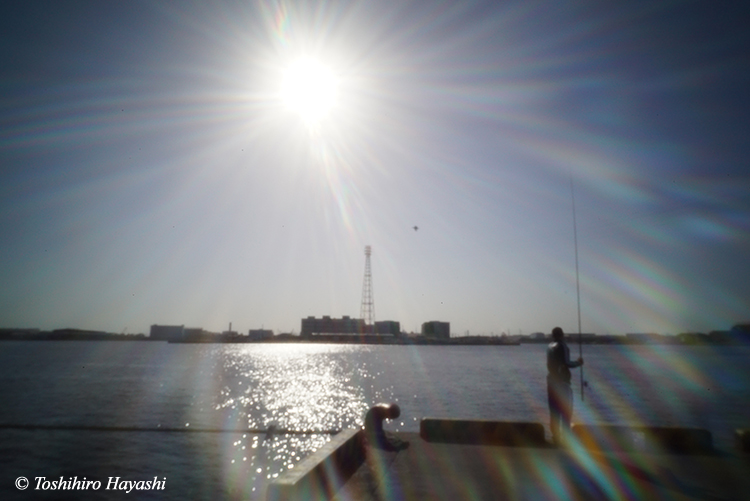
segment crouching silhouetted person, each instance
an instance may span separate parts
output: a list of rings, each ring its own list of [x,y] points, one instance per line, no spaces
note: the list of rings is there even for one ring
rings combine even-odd
[[[391,420],[400,417],[400,407],[396,404],[388,404],[380,403],[370,408],[365,417],[365,435],[367,442],[371,447],[388,451],[398,451],[407,448],[409,443],[394,437],[388,437],[383,428],[383,421],[387,419]]]
[[[564,331],[559,327],[555,327],[552,332],[553,341],[547,348],[547,363],[548,373],[547,377],[548,399],[550,414],[550,426],[554,444],[560,444],[566,438],[570,430],[573,408],[573,397],[571,385],[571,374],[570,369],[582,366],[584,361],[581,357],[576,361],[571,361],[568,347],[564,339]]]

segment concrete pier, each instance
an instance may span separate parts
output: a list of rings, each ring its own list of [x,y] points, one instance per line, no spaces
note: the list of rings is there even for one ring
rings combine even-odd
[[[360,467],[364,460],[366,451],[363,441],[363,431],[358,429],[346,429],[334,436],[331,441],[306,458],[268,487],[267,496],[268,501],[307,500],[324,500],[331,499]]]
[[[397,451],[386,451],[372,448],[358,440],[361,451],[350,449],[352,465],[357,464],[350,477],[338,479],[339,489],[319,493],[323,496],[303,499],[365,500],[548,499],[620,500],[625,499],[726,500],[747,499],[750,493],[750,456],[740,451],[719,451],[714,449],[705,430],[635,427],[584,427],[574,432],[568,445],[558,448],[539,440],[540,424],[483,421],[424,419],[420,433],[391,433],[394,437],[409,442],[409,448]],[[346,456],[338,453],[337,461],[349,462]],[[688,447],[675,446],[681,440],[686,440]]]

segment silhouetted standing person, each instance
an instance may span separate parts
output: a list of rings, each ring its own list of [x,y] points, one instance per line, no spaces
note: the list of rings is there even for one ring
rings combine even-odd
[[[571,361],[568,347],[564,339],[564,331],[559,327],[555,327],[552,332],[553,341],[547,348],[547,363],[548,373],[547,377],[548,399],[550,414],[550,424],[553,440],[556,444],[560,444],[570,429],[573,407],[573,397],[571,385],[571,374],[570,369],[582,366],[584,361],[581,357],[576,361]]]

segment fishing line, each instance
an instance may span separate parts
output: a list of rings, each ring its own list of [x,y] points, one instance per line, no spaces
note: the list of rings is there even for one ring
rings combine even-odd
[[[574,188],[572,173],[571,172],[570,177],[571,196],[573,217],[574,240],[576,279],[577,301],[578,330],[579,352],[579,357],[582,358],[582,340],[581,317],[580,294],[579,269],[578,249],[577,240],[577,225]],[[581,400],[584,401],[584,383],[583,366],[580,366],[580,373]]]

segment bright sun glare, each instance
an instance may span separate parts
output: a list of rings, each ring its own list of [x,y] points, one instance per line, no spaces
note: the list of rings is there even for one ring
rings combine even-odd
[[[314,124],[326,117],[335,104],[337,81],[335,76],[329,68],[314,59],[306,58],[297,61],[288,67],[284,75],[281,92],[282,100],[288,108],[300,114],[303,119],[310,124]]]

